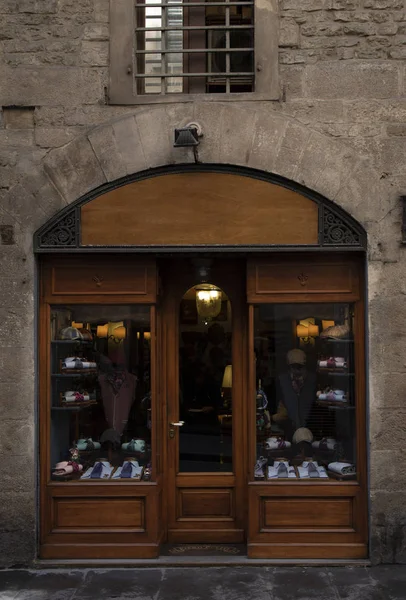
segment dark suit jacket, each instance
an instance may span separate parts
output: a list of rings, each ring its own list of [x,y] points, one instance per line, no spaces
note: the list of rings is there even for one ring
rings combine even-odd
[[[299,395],[297,395],[292,386],[291,378],[289,372],[279,376],[278,384],[278,397],[279,401],[285,408],[290,421],[294,430],[300,427],[306,427],[312,406],[316,398],[316,376],[312,373],[307,373],[305,381]]]

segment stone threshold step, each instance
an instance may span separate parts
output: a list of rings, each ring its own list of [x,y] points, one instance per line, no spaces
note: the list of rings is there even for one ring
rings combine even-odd
[[[112,569],[133,568],[190,567],[254,566],[252,567],[265,566],[336,567],[365,567],[371,566],[370,560],[313,559],[253,559],[245,557],[228,557],[224,558],[220,556],[204,557],[193,557],[179,556],[175,557],[167,556],[162,556],[155,559],[101,559],[95,560],[90,559],[36,560],[33,566],[38,569],[56,569],[77,567],[82,568],[108,568]]]

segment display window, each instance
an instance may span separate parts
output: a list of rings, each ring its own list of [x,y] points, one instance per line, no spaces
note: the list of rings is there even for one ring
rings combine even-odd
[[[78,482],[109,481],[147,481],[153,478],[153,465],[151,446],[152,412],[151,401],[151,307],[142,305],[120,306],[96,305],[73,305],[69,306],[51,306],[50,375],[51,400],[50,405],[51,451],[51,469],[49,476],[52,481]]]
[[[354,321],[354,305],[350,303],[288,304],[262,304],[254,307],[254,341],[256,392],[256,461],[253,479],[267,481],[328,482],[357,479],[357,465],[356,412],[357,408],[356,385]]]

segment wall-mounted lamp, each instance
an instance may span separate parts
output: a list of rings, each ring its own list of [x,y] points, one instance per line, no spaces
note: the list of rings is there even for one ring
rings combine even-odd
[[[193,148],[194,156],[196,164],[199,162],[197,147],[200,143],[199,138],[203,135],[201,126],[197,123],[188,123],[185,127],[181,128],[176,128],[174,131],[174,147]]]
[[[184,128],[175,129],[174,134],[174,147],[193,147],[199,145],[198,133],[196,128],[192,127],[186,127]]]

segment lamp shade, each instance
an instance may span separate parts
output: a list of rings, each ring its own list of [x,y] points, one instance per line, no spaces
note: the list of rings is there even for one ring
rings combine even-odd
[[[232,365],[227,365],[225,368],[223,377],[222,386],[224,388],[232,388]]]
[[[97,327],[97,331],[96,333],[97,337],[102,338],[107,338],[108,336],[108,324],[104,324],[106,325],[98,325]]]
[[[202,317],[211,318],[218,316],[221,310],[222,291],[214,286],[207,285],[209,286],[202,286],[196,289],[196,305],[198,314]]]

